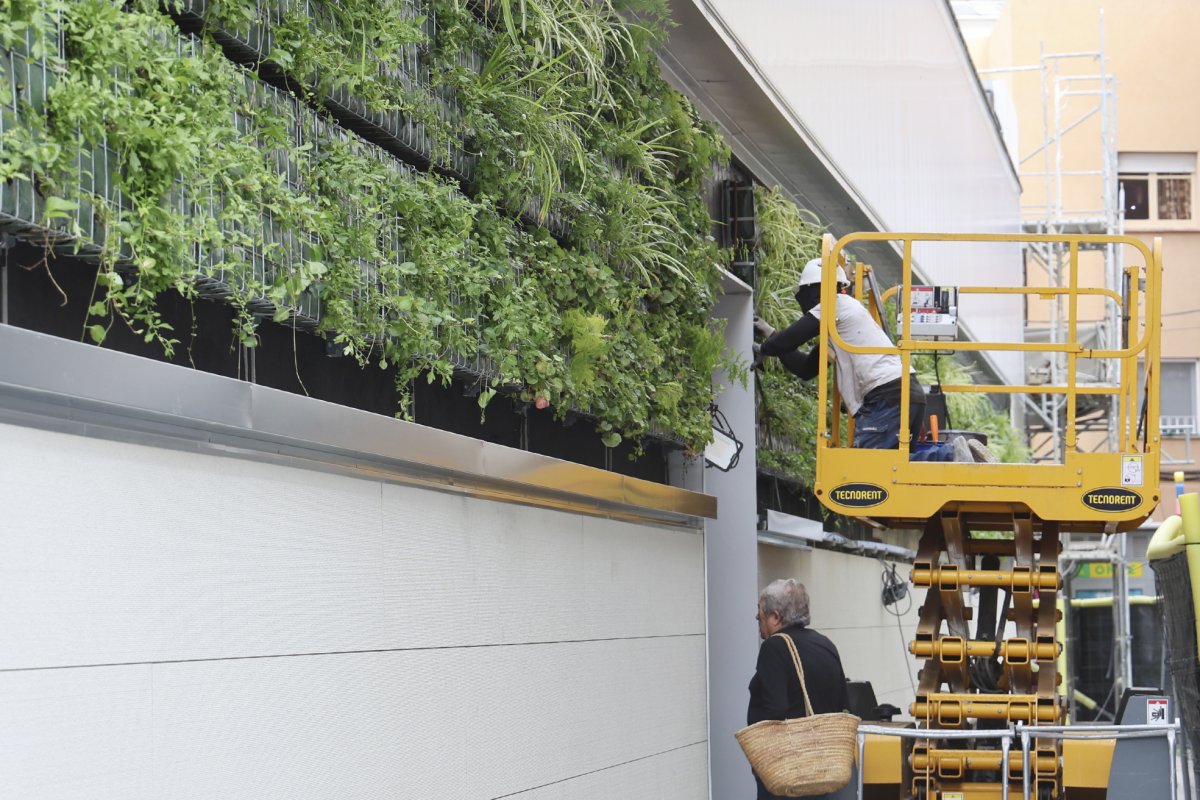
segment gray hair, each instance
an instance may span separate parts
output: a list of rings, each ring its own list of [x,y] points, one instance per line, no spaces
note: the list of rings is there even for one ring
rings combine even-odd
[[[773,612],[778,614],[784,626],[801,625],[808,626],[810,622],[810,607],[808,593],[804,585],[792,579],[780,579],[772,582],[763,589],[759,597],[759,604],[764,615],[768,615]]]

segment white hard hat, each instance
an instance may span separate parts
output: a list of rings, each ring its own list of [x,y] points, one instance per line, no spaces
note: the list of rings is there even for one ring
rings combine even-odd
[[[797,288],[820,283],[822,275],[822,258],[814,258],[807,262],[802,272]],[[837,270],[837,283],[840,285],[849,285],[849,280],[846,273],[842,267],[838,265]]]

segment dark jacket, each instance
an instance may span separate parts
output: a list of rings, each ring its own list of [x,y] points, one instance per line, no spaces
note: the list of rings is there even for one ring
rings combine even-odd
[[[805,707],[797,674],[786,643],[777,635],[763,642],[760,648],[755,674],[749,685],[750,699],[747,717],[748,725],[771,718],[777,720],[805,716]],[[815,713],[843,712],[849,705],[844,673],[836,647],[826,636],[804,626],[794,625],[779,631],[792,637],[803,665],[809,696]]]
[[[762,643],[754,676],[749,684],[750,700],[747,717],[748,724],[770,719],[778,720],[806,716],[806,711],[798,677],[786,642],[778,636],[772,636]],[[848,693],[839,655],[833,643],[820,633],[800,625],[794,625],[779,631],[792,637],[802,663],[810,701],[816,714],[842,711],[848,709]],[[768,792],[756,774],[757,800],[774,800],[776,796]]]

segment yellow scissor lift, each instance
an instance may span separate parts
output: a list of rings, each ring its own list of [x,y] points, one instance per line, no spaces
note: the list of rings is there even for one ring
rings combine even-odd
[[[1104,748],[1088,742],[1033,737],[1026,769],[1021,753],[995,746],[995,738],[964,739],[962,731],[1060,725],[1065,721],[1057,658],[1061,648],[1056,639],[1059,537],[1063,533],[1117,533],[1135,529],[1159,502],[1158,362],[1162,264],[1160,239],[1151,247],[1125,236],[857,233],[823,243],[822,307],[834,307],[834,265],[845,261],[843,250],[857,242],[897,242],[904,253],[898,308],[909,309],[914,244],[928,242],[993,243],[1055,242],[1070,254],[1065,287],[958,287],[960,295],[1013,294],[1065,299],[1068,309],[1065,341],[1046,343],[913,340],[910,335],[910,314],[904,313],[894,347],[856,347],[838,337],[832,314],[821,314],[819,401],[815,494],[827,508],[879,527],[923,530],[912,572],[913,584],[929,589],[909,651],[924,662],[911,713],[917,729],[930,729],[929,738],[867,737],[863,773],[867,797],[999,798],[1005,783],[1012,797],[1061,797],[1064,789],[1102,789]],[[1036,351],[1066,355],[1065,385],[943,385],[942,391],[1066,395],[1065,456],[1061,463],[989,464],[909,462],[909,429],[902,423],[898,450],[852,449],[853,420],[847,420],[844,441],[836,387],[832,403],[826,401],[830,344],[852,353],[894,353],[907,374],[913,353],[933,351]],[[1075,400],[1081,394],[1116,395],[1118,452],[1082,452],[1077,448]],[[1010,592],[1015,636],[996,643],[988,635],[971,637],[964,591],[973,587],[1002,587]],[[1142,264],[1125,269],[1127,293],[1080,286],[1079,250],[1109,244],[1122,245],[1141,255]],[[1120,305],[1125,347],[1112,350],[1084,349],[1077,337],[1080,298],[1096,294]],[[1077,385],[1079,359],[1119,359],[1120,380],[1112,385]],[[1003,658],[1000,692],[983,692],[972,684],[971,658]],[[878,293],[864,294],[863,275],[870,267],[858,267],[855,293],[880,320]],[[1131,485],[1130,472],[1123,477],[1123,461],[1140,459],[1141,485]],[[1012,539],[972,538],[972,531],[1012,531]],[[899,419],[908,420],[910,394],[904,381]],[[1137,386],[1139,358],[1146,364],[1144,386]],[[1012,567],[998,570],[998,557],[1009,557]],[[960,732],[939,739],[933,730]],[[1007,781],[1000,769],[1007,757]]]

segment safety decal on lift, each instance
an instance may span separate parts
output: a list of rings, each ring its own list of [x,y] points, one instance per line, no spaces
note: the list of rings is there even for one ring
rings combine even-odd
[[[1168,712],[1169,708],[1167,698],[1147,698],[1146,702],[1147,720],[1147,724],[1154,725],[1165,725],[1169,724]]]
[[[1132,456],[1124,455],[1122,459],[1121,481],[1124,486],[1140,486],[1144,485],[1143,456],[1138,455]]]
[[[829,496],[832,501],[840,505],[856,508],[865,508],[879,505],[888,499],[889,493],[882,487],[867,483],[851,483],[838,486],[832,489]]]
[[[1086,491],[1083,495],[1082,501],[1084,505],[1094,510],[1104,512],[1120,512],[1129,510],[1139,506],[1142,502],[1141,495],[1129,489],[1120,487],[1102,487]]]

